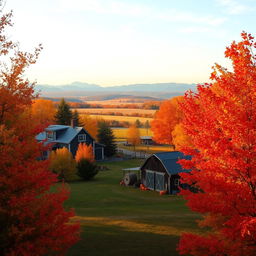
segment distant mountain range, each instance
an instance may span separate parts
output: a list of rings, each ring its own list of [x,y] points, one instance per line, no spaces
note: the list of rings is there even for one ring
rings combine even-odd
[[[42,97],[83,97],[90,101],[90,98],[101,97],[111,98],[112,97],[116,98],[119,96],[126,97],[133,96],[137,96],[157,98],[163,99],[172,97],[182,95],[188,90],[196,91],[196,84],[172,83],[165,83],[143,84],[136,84],[116,86],[103,87],[99,85],[85,83],[79,82],[74,82],[66,85],[55,85],[57,86],[49,85],[36,85],[36,91],[39,92]]]

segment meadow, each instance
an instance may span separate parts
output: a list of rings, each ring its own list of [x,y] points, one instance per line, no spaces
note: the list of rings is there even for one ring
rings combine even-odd
[[[69,184],[71,193],[69,200],[65,203],[67,207],[75,208],[76,214],[75,220],[79,220],[81,224],[81,240],[68,251],[68,256],[82,256],[86,255],[95,256],[115,256],[119,255],[126,256],[130,255],[149,256],[161,255],[162,256],[177,256],[176,247],[182,232],[199,232],[195,220],[201,217],[197,214],[192,212],[185,206],[185,202],[180,196],[174,195],[169,195],[161,196],[156,192],[148,191],[144,191],[131,187],[120,186],[119,183],[122,177],[122,168],[135,167],[141,164],[141,160],[123,161],[104,163],[102,164],[110,170],[102,171],[96,176],[94,180],[87,182],[74,182]]]

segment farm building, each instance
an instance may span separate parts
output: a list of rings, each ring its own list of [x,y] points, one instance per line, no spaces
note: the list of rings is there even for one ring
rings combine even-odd
[[[182,153],[178,151],[172,151],[170,152],[163,152],[154,154],[147,158],[143,165],[140,167],[141,173],[141,183],[151,190],[162,191],[166,191],[170,194],[175,194],[180,191],[178,187],[179,183],[180,178],[179,173],[184,172],[189,172],[189,170],[182,169],[181,165],[176,162],[180,159],[191,159],[191,156],[187,156]]]
[[[141,144],[146,145],[153,145],[155,143],[152,138],[152,136],[140,136]]]
[[[73,156],[75,156],[79,143],[84,143],[92,145],[95,158],[95,160],[104,160],[104,145],[97,143],[93,137],[82,127],[71,126],[61,125],[49,125],[45,130],[45,131],[37,135],[36,138],[38,142],[44,142],[45,145],[50,145],[50,149],[46,152],[44,152],[44,158],[48,158],[49,154],[51,150],[55,150],[58,148],[66,147],[71,152]]]

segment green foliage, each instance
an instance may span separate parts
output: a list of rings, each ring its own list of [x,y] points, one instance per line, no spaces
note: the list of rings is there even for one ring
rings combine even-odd
[[[59,104],[58,107],[56,115],[55,114],[56,123],[60,125],[70,125],[71,123],[72,116],[72,112],[68,103],[63,99],[62,99]]]
[[[140,120],[138,119],[136,119],[135,124],[137,128],[141,128],[142,126],[142,124]]]
[[[83,122],[81,122],[79,114],[77,110],[74,110],[72,113],[72,118],[74,122],[75,126],[82,127],[83,126]]]
[[[77,175],[83,179],[85,180],[89,180],[93,178],[98,172],[98,168],[96,164],[88,159],[82,158],[77,164]]]
[[[97,134],[98,140],[98,142],[105,145],[104,152],[105,156],[110,157],[116,154],[117,148],[117,147],[114,140],[115,140],[115,137],[111,128],[110,128],[106,122],[101,122],[100,124],[99,122],[98,136]]]

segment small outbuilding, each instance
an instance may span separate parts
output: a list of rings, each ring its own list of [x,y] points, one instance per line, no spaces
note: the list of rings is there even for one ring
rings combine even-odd
[[[153,145],[154,143],[153,138],[152,140],[152,136],[140,136],[140,138],[141,144],[146,145]]]
[[[169,152],[163,152],[154,154],[147,158],[144,163],[140,168],[141,172],[141,183],[149,189],[159,191],[166,191],[170,194],[175,194],[179,192],[180,177],[178,173],[184,172],[188,172],[191,170],[186,170],[182,168],[182,167],[177,161],[181,159],[186,159],[190,160],[191,156],[184,155],[182,152],[176,151]]]

